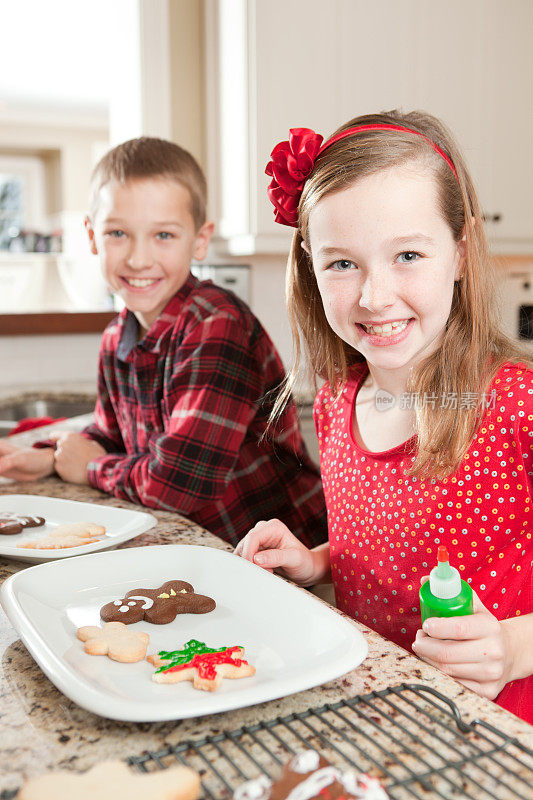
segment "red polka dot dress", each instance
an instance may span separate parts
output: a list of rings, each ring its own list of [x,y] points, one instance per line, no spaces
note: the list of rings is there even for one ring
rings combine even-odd
[[[368,371],[366,364],[357,368],[338,398],[334,399],[327,383],[321,389],[314,403],[314,418],[319,440],[321,470],[327,507],[332,574],[338,608],[409,650],[420,626],[419,579],[435,566],[438,544],[446,544],[451,562],[478,593],[486,607],[499,619],[533,612],[533,371],[522,365],[504,364],[490,386],[483,419],[459,469],[451,476],[435,484],[404,476],[404,470],[412,465],[416,438],[385,452],[373,453],[360,447],[354,438],[352,425],[356,394]],[[506,685],[496,701],[533,724],[533,677]]]

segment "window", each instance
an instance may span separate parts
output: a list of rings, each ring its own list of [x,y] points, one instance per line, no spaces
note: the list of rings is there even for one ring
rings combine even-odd
[[[27,249],[23,246],[17,247],[22,231],[43,231],[48,227],[45,213],[44,174],[44,163],[37,155],[0,155],[0,250]]]
[[[21,176],[9,174],[0,174],[0,249],[5,250],[9,249],[11,242],[19,236],[24,226],[24,210],[23,206],[24,184]]]

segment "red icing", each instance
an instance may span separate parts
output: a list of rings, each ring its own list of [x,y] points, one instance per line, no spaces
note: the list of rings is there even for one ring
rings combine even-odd
[[[240,646],[233,646],[222,652],[201,654],[195,655],[192,660],[184,664],[175,666],[163,671],[165,673],[175,672],[190,668],[197,668],[199,677],[209,680],[214,680],[216,677],[216,671],[215,666],[223,664],[229,664],[238,667],[249,662],[238,658],[233,655],[235,651],[242,652]]]

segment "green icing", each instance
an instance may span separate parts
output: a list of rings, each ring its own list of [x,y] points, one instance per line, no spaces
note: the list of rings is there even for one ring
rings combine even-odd
[[[190,662],[195,655],[199,655],[222,652],[228,649],[226,646],[216,649],[207,647],[205,643],[192,639],[184,645],[183,650],[169,651],[159,651],[158,655],[167,662],[156,670],[156,673],[167,670],[173,667]]]

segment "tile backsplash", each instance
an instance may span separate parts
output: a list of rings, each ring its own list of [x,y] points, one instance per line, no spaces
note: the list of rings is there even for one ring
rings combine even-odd
[[[83,391],[94,391],[96,385],[98,352],[101,338],[99,334],[66,334],[62,335],[16,336],[0,336],[0,390],[5,396],[10,390],[29,389],[44,387],[51,389],[60,384],[62,389],[67,388]]]

